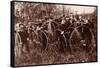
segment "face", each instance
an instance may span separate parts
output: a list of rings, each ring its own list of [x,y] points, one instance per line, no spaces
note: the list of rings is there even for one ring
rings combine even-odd
[[[65,24],[65,20],[63,18],[61,24]]]
[[[23,29],[24,27],[24,25],[20,25],[20,29]]]
[[[73,19],[72,15],[70,18],[71,19]]]
[[[29,21],[28,25],[31,26],[31,23]]]
[[[73,14],[70,14],[70,16],[73,16]]]
[[[70,18],[66,18],[67,22],[69,19]]]
[[[79,16],[79,19],[82,19],[82,16]]]

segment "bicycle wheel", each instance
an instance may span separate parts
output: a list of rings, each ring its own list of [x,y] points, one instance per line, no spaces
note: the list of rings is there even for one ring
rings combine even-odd
[[[58,42],[57,47],[59,50],[59,51],[64,52],[68,49],[66,49],[67,47],[67,39],[65,33],[61,34],[61,30],[57,29],[59,30],[56,30],[56,41]]]
[[[15,56],[18,57],[20,57],[22,53],[22,45],[20,44],[21,40],[21,39],[18,33],[15,33],[15,50],[14,48],[15,52]]]
[[[75,50],[81,50],[81,46],[82,48],[85,47],[87,49],[89,49],[91,42],[92,44],[93,38],[93,34],[90,30],[90,29],[84,26],[80,26],[75,28],[74,29],[70,36],[69,42],[70,48],[71,46],[72,51]]]
[[[46,31],[42,30],[41,30],[39,34],[39,39],[42,45],[43,50],[45,50],[48,44],[48,36]]]
[[[69,40],[69,44],[72,52],[77,46],[81,43],[79,43],[80,41],[81,40],[79,35],[81,34],[75,29],[76,30],[73,30],[71,34]]]

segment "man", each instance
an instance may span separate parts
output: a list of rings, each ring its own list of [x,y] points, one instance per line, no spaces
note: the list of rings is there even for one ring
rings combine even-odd
[[[32,22],[29,22],[27,26],[28,31],[27,31],[29,35],[29,39],[28,40],[32,42],[33,40],[33,36],[32,35],[34,34],[32,34],[35,28],[32,24]]]
[[[57,36],[60,42],[59,47],[60,51],[64,53],[66,51],[67,41],[65,34],[67,27],[68,29],[68,23],[67,25],[68,21],[69,20],[65,20],[68,18],[62,17],[62,19],[61,23],[58,27]]]
[[[76,23],[74,15],[71,13],[69,17],[70,25],[71,23],[70,27],[75,27],[76,25]]]
[[[29,48],[27,38],[28,40],[28,36],[29,36],[27,31],[25,27],[22,23],[19,24],[19,28],[20,29],[16,30],[17,35],[19,35],[20,41],[19,43],[21,44],[19,45],[21,48],[23,52],[29,52]],[[16,42],[17,42],[17,41],[16,40]],[[25,49],[24,50],[24,48],[25,48]]]

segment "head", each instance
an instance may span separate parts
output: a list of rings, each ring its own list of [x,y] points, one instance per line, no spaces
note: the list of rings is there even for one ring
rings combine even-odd
[[[79,19],[82,19],[82,16],[79,16]]]
[[[19,31],[24,29],[24,25],[22,23],[19,23],[15,24],[15,31],[19,32]]]
[[[66,15],[66,21],[70,20],[69,19],[68,15],[67,17]]]
[[[21,30],[25,29],[24,28],[24,24],[19,24],[20,31]]]
[[[62,17],[62,20],[65,20],[65,17]]]
[[[89,23],[88,22],[87,18],[85,21],[84,19],[85,24]]]
[[[73,19],[74,15],[73,17],[73,13],[70,13],[70,19]]]
[[[28,25],[31,26],[32,24],[32,22],[28,22]]]
[[[43,18],[46,20],[48,20],[48,17],[46,16]]]
[[[73,13],[70,13],[70,16],[73,16]]]
[[[65,24],[65,18],[63,16],[61,23],[61,24]]]

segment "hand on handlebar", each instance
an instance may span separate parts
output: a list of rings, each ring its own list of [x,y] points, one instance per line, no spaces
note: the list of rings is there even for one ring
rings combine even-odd
[[[36,30],[41,30],[40,26],[39,28],[38,26]]]
[[[40,27],[40,29],[43,29],[43,27]]]

